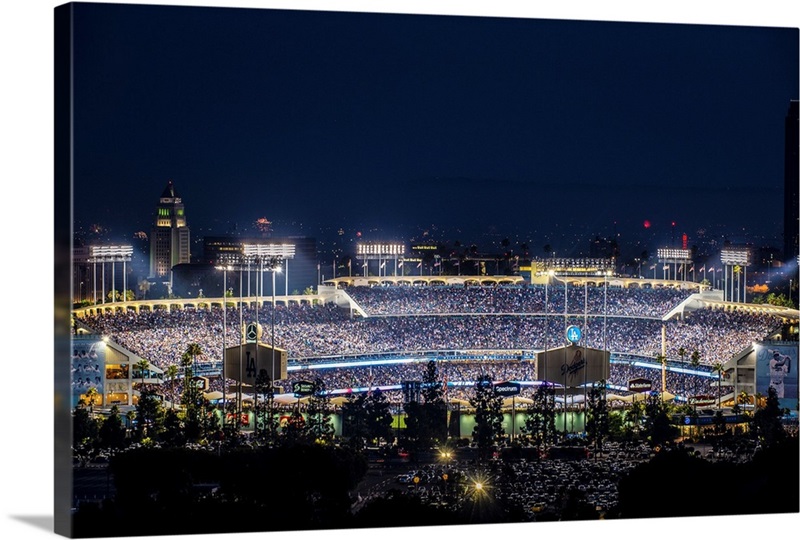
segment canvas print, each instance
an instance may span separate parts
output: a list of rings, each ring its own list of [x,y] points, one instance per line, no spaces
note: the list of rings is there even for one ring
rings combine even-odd
[[[436,525],[524,524],[535,535],[537,523],[798,513],[798,28],[766,27],[76,2],[55,8],[56,297],[64,296],[55,332],[55,532],[68,538],[407,528],[410,535]]]

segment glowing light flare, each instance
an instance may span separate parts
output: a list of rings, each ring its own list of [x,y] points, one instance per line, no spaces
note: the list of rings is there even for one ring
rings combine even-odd
[[[476,476],[470,477],[468,478],[467,489],[467,494],[476,497],[480,497],[488,494],[488,490],[490,490],[491,486],[486,477],[479,471]]]
[[[647,229],[651,228],[652,222],[651,224],[650,220],[644,220],[643,225],[645,229]]]

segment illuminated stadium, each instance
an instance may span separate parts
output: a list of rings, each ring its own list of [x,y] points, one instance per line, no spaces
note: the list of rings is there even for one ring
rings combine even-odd
[[[565,345],[564,329],[572,325],[582,329],[581,347],[611,351],[607,390],[612,407],[637,398],[638,392],[629,388],[630,380],[649,380],[649,390],[674,396],[675,402],[690,402],[705,406],[731,407],[739,394],[757,395],[754,373],[737,368],[737,358],[756,342],[779,338],[787,327],[796,333],[797,311],[773,306],[725,302],[718,293],[651,280],[643,287],[625,287],[620,284],[575,278],[551,280],[544,284],[348,286],[334,282],[322,287],[317,295],[301,297],[268,298],[228,298],[224,317],[221,299],[140,301],[75,312],[75,329],[98,339],[100,335],[132,355],[132,365],[144,358],[152,368],[146,379],[168,387],[164,372],[177,362],[190,343],[198,344],[202,353],[195,359],[195,374],[204,378],[208,399],[221,399],[224,385],[228,398],[235,397],[236,381],[229,379],[222,385],[222,349],[242,343],[242,326],[257,320],[264,329],[262,340],[288,352],[287,378],[276,383],[289,390],[294,382],[322,378],[331,396],[380,388],[394,404],[402,403],[401,382],[419,379],[427,361],[435,359],[450,403],[466,406],[477,377],[486,372],[495,382],[516,381],[521,385],[520,404],[541,384],[536,356]],[[586,389],[579,389],[556,399],[569,408],[579,408]],[[137,391],[131,384],[129,396],[113,402],[122,406],[135,404]],[[291,393],[277,396],[288,404],[297,401]],[[131,368],[130,383],[142,375]]]

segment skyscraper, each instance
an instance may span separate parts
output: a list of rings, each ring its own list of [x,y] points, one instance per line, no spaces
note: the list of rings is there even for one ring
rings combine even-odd
[[[156,215],[150,239],[150,278],[167,278],[171,269],[174,265],[190,262],[190,230],[186,223],[185,208],[170,179],[160,198],[156,210]]]
[[[800,197],[798,190],[800,184],[799,161],[800,140],[798,134],[798,100],[791,100],[785,122],[785,182],[784,205],[784,261],[794,260],[798,255],[798,235],[800,231],[800,222],[798,214],[798,209],[800,205]]]

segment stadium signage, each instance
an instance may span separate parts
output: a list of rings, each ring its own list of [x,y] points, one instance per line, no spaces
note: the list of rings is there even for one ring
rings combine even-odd
[[[576,374],[584,368],[586,364],[585,360],[579,350],[574,356],[572,361],[569,363],[564,363],[561,367],[561,376],[565,377],[568,375],[572,377],[576,376]]]
[[[648,392],[652,390],[652,381],[647,379],[639,378],[629,380],[628,385],[628,390],[634,392]]]
[[[713,396],[703,395],[698,395],[694,396],[689,396],[688,401],[689,404],[702,407],[711,406],[715,404],[716,400]]]
[[[292,384],[292,390],[295,396],[306,396],[314,394],[316,387],[312,381],[302,380],[301,381],[297,381]]]
[[[579,327],[572,325],[566,328],[566,339],[573,344],[578,342],[581,338],[581,331]]]
[[[247,343],[254,343],[258,340],[259,331],[258,324],[254,322],[250,322],[246,327],[245,334],[245,339]]]
[[[502,397],[508,397],[518,395],[521,387],[519,383],[506,381],[497,384],[494,388],[495,394]]]

